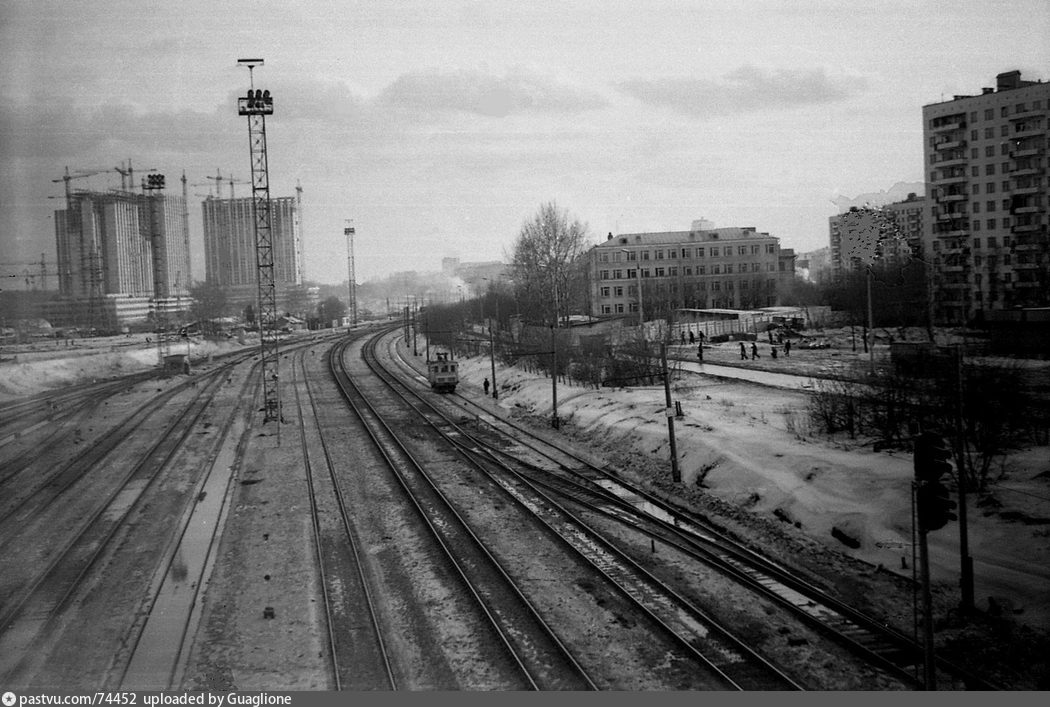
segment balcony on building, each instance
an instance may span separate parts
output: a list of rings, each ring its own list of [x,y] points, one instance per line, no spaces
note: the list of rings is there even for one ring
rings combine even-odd
[[[1041,109],[1036,109],[1028,106],[1026,109],[1009,116],[1011,122],[1027,120],[1026,119],[1042,117],[1045,112]]]
[[[1015,131],[1010,137],[1014,139],[1021,139],[1027,137],[1041,135],[1045,133],[1045,129],[1035,124],[1020,123],[1015,126]]]
[[[1045,168],[1024,164],[1026,165],[1019,165],[1011,170],[1009,174],[1013,178],[1040,175],[1045,172]]]
[[[1037,183],[1032,183],[1025,179],[1025,183],[1013,185],[1010,191],[1012,195],[1020,196],[1039,193],[1044,189]]]
[[[957,191],[953,191],[949,192],[945,192],[939,193],[936,197],[936,203],[949,203],[953,202],[966,201],[968,200],[968,196],[965,192]]]
[[[938,169],[933,183],[939,185],[944,185],[958,183],[966,183],[968,178],[964,170],[959,170],[946,174],[939,169]]]
[[[958,114],[936,118],[931,121],[931,130],[938,133],[946,133],[951,131],[962,130],[966,128],[965,113]]]
[[[940,151],[965,148],[966,144],[966,140],[959,135],[943,135],[940,140],[935,143],[934,148],[935,150]]]
[[[1025,224],[1016,224],[1011,227],[1011,231],[1014,233],[1029,233],[1038,231],[1044,228],[1043,224],[1037,223],[1029,223]]]

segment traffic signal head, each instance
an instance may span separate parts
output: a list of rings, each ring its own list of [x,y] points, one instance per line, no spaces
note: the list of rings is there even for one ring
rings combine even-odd
[[[958,504],[950,498],[948,489],[937,481],[924,481],[919,484],[917,495],[917,509],[920,529],[927,531],[941,529],[949,522],[958,518],[954,512]]]
[[[949,460],[951,456],[951,452],[945,440],[939,435],[929,432],[924,432],[916,439],[914,454],[914,470],[915,478],[921,481],[935,482],[953,470]]]

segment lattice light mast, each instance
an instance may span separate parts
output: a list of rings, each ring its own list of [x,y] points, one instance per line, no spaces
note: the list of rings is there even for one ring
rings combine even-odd
[[[163,205],[163,191],[166,185],[166,180],[164,174],[150,174],[142,182],[142,189],[145,195],[148,218],[148,224],[151,247],[151,257],[153,281],[155,330],[158,350],[158,364],[163,367],[166,356],[170,354],[170,348],[168,337],[166,312],[162,311],[166,307],[168,292],[165,279],[167,267],[167,258],[166,245],[160,222]]]
[[[344,234],[347,238],[348,258],[348,281],[349,299],[351,318],[351,326],[356,327],[357,323],[357,304],[355,274],[354,247],[354,239],[355,229],[352,220],[345,220]]]
[[[250,74],[250,88],[246,97],[238,98],[238,114],[248,117],[251,164],[254,225],[257,261],[258,305],[258,318],[260,334],[261,370],[264,395],[264,421],[280,421],[280,405],[278,381],[279,341],[278,337],[274,256],[265,125],[265,116],[273,114],[273,102],[269,90],[254,89],[253,67],[263,65],[263,59],[240,59],[237,64],[248,67]]]

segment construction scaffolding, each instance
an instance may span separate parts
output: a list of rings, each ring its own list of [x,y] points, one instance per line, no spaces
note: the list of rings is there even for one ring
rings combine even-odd
[[[260,335],[261,370],[264,398],[264,421],[281,420],[278,375],[279,350],[274,259],[265,122],[265,116],[273,114],[273,103],[270,92],[254,88],[253,68],[263,64],[263,59],[240,59],[237,64],[248,67],[250,74],[250,87],[247,96],[238,99],[238,114],[248,118],[251,165],[253,207],[258,281],[258,323]]]

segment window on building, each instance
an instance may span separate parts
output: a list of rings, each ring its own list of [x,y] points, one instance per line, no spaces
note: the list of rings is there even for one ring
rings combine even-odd
[[[713,274],[721,274],[722,270],[721,269],[722,265],[714,265],[712,271]]]
[[[660,260],[664,259],[664,250],[658,248],[655,252],[655,258],[656,260]]]
[[[615,296],[618,297],[623,297],[624,295],[624,288],[621,286],[619,286],[615,288]]]
[[[615,305],[616,311],[616,313],[620,313],[620,314],[624,313],[624,305],[621,303]]]
[[[1002,224],[1002,228],[1006,229],[1011,227],[1011,217],[1004,217],[1001,222]]]
[[[669,259],[677,259],[678,252],[677,249],[671,248],[672,249],[668,249],[667,254]]]
[[[996,221],[993,217],[993,219],[987,219],[986,224],[986,228],[989,230],[994,230],[995,228]]]
[[[1010,144],[1005,142],[1001,144],[1000,154],[1004,156],[1009,154],[1009,152]]]
[[[601,270],[600,273],[600,278],[601,280],[605,280],[609,279],[610,274],[608,270]]]
[[[748,288],[748,282],[745,280],[741,280],[739,283],[739,289],[742,290],[747,290]]]
[[[984,119],[986,120],[990,120],[994,119],[994,110],[992,109],[986,109],[984,112]]]
[[[755,262],[751,264],[751,268],[752,272],[758,272],[760,271],[760,267],[761,263]]]
[[[1001,203],[1001,209],[1007,212],[1010,208],[1010,199],[1003,199]]]
[[[692,266],[685,266],[684,269],[684,273],[682,273],[686,276],[692,276],[693,272],[693,270]]]
[[[622,279],[623,275],[623,270],[617,269],[613,271],[613,279]]]
[[[659,267],[655,268],[655,276],[657,277],[661,277],[665,276],[665,269],[662,267]]]
[[[689,259],[690,257],[690,249],[688,248],[683,247],[681,250],[681,258],[684,259]]]
[[[971,176],[975,177],[979,176],[979,167],[975,165],[971,167]]]
[[[1002,106],[1000,112],[1001,117],[1005,118],[1009,116],[1009,111],[1008,106]]]
[[[976,201],[974,201],[972,207],[973,214],[974,213],[979,213],[980,211],[980,202]]]
[[[626,260],[629,261],[637,261],[637,252],[635,251],[630,251],[626,253]]]
[[[600,262],[609,262],[609,254],[607,253],[602,253],[600,257]]]
[[[601,313],[607,315],[612,313],[612,309],[610,305],[601,305]]]
[[[637,275],[637,269],[627,269],[626,271],[627,279],[631,280],[636,279]]]
[[[1004,192],[1010,191],[1010,182],[1007,180],[1001,183],[1001,187]]]
[[[732,255],[732,246],[725,246],[723,249],[723,256],[726,257],[731,257]]]
[[[673,277],[678,275],[678,266],[670,266],[668,269],[668,275]]]
[[[994,130],[991,126],[984,129],[984,139],[994,139]]]
[[[697,275],[705,275],[706,273],[706,266],[697,266]]]
[[[971,159],[975,159],[978,158],[979,154],[978,148],[974,147],[972,147],[970,151],[970,155]]]
[[[971,185],[971,190],[972,194],[980,194],[980,185],[979,183],[975,183]]]
[[[985,148],[985,157],[995,157],[995,149],[994,145],[987,145]]]
[[[739,255],[746,255],[747,253],[747,247],[745,246],[738,246],[737,253]]]
[[[996,186],[995,182],[990,182],[986,184],[986,188],[985,190],[987,194],[991,194],[996,192]]]
[[[1007,125],[1002,125],[1000,131],[1000,137],[1004,137],[1008,136],[1009,130]],[[1006,152],[1002,153],[1006,155]]]
[[[641,270],[641,274],[642,278],[646,278],[650,277],[650,271],[648,268],[644,268]]]
[[[987,240],[987,244],[988,248],[996,248],[997,246],[997,241],[996,237],[988,237]]]
[[[986,211],[991,212],[995,211],[996,209],[996,202],[990,200],[986,202]]]
[[[981,227],[980,221],[976,219],[972,221],[971,228],[974,231],[980,231],[980,225]],[[936,247],[936,242],[935,245]]]
[[[988,164],[985,168],[985,175],[993,175],[996,173],[995,164]]]
[[[600,288],[600,296],[605,297],[609,297],[610,295],[610,287],[606,286]]]
[[[767,263],[767,270],[768,272],[772,272],[776,269],[773,263]]]
[[[648,251],[641,251],[641,260],[646,261],[650,260],[650,252]]]
[[[696,251],[696,257],[699,258],[704,258],[705,256],[705,249],[702,247],[697,247],[695,253]]]
[[[733,282],[734,281],[726,281],[725,284],[725,288],[727,291],[731,291],[734,289]]]
[[[766,244],[766,253],[769,254],[775,254],[776,252],[776,248],[775,244]]]
[[[976,123],[978,119],[977,118],[977,112],[975,111],[971,111],[969,119],[971,123]]]
[[[713,281],[711,284],[711,289],[714,291],[720,291],[721,287],[719,281]]]

